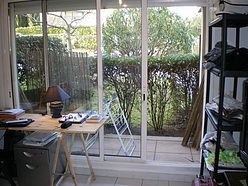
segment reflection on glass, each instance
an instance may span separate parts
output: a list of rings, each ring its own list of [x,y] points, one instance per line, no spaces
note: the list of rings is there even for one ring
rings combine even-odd
[[[15,45],[12,51],[16,51],[16,53],[11,55],[13,56],[11,63],[17,65],[17,75],[18,83],[14,85],[14,89],[20,93],[16,96],[15,105],[18,107],[25,109],[28,113],[40,108],[41,102],[41,94],[44,88],[45,93],[44,64],[43,52],[42,21],[42,16],[40,3],[34,2],[21,2],[19,3],[10,4],[10,9],[14,8],[15,15],[10,14],[14,17],[15,23],[11,23],[11,25],[15,25],[15,31],[16,35],[11,37],[15,39],[14,40]],[[34,7],[31,10],[30,7]]]
[[[96,48],[96,13],[94,4],[91,4],[90,9],[85,9],[85,2],[69,1],[70,6],[58,6],[54,0],[50,0],[48,3],[47,21],[48,37],[50,41],[57,42],[58,45],[53,50],[49,51],[48,56],[49,80],[50,84],[60,85],[71,97],[65,111],[67,113],[73,111],[78,111],[83,112],[95,109],[97,110],[97,90],[96,61],[93,57],[93,53]]]
[[[18,81],[18,87],[15,87],[19,92],[15,100],[15,105],[26,110],[26,113],[42,113],[46,112],[47,106],[42,102],[46,89],[46,83],[50,86],[59,85],[71,98],[63,101],[64,105],[61,114],[67,114],[74,112],[85,112],[89,113],[98,110],[97,89],[97,66],[94,54],[96,50],[96,8],[95,1],[90,2],[74,0],[66,0],[58,2],[57,0],[46,0],[47,4],[41,3],[41,1],[36,1],[13,3],[9,4],[10,9],[13,9],[15,13],[15,18],[11,25],[15,25],[15,36],[11,37],[14,41],[15,45],[12,51],[16,52],[13,59],[12,64],[16,64],[18,73],[16,78]],[[99,155],[99,142],[95,140],[98,135],[94,136],[93,143],[87,145],[92,148],[90,152]],[[74,147],[78,154],[85,154],[82,150]],[[47,21],[42,21],[44,13]],[[47,10],[42,11],[42,4]],[[93,138],[88,134],[87,140]],[[46,64],[48,68],[47,75],[45,68]],[[44,51],[44,46],[48,47]]]

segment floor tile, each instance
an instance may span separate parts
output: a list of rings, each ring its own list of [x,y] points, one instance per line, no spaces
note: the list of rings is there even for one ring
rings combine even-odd
[[[143,180],[142,186],[169,186],[169,182],[158,180]]]
[[[192,186],[192,183],[190,182],[169,182],[169,186]]]
[[[198,165],[199,161],[199,157],[195,162],[194,158],[193,160],[190,154],[182,153],[167,153],[169,152],[165,153],[157,152],[155,155],[155,161],[163,161],[168,162],[185,163],[197,163]]]
[[[107,177],[103,177],[97,176],[97,179],[91,182],[90,186],[114,186],[117,180],[117,178]]]
[[[173,162],[176,164],[181,163],[192,164],[199,164],[200,160],[200,152],[181,145],[181,139],[172,138],[168,140],[161,140],[162,138],[157,139],[153,138],[147,141],[147,161],[169,162],[169,163]],[[152,177],[141,175],[135,176],[131,173],[126,175],[119,174],[115,174],[116,177],[112,177],[96,176],[96,180],[92,181],[89,186],[191,186],[191,182],[183,182],[184,179],[178,181],[178,178],[172,179],[169,176],[167,180],[163,174],[164,181],[160,179],[153,176]],[[123,153],[120,142],[118,138],[107,137],[104,142],[105,154],[114,155]],[[89,175],[77,175],[76,178],[77,178],[78,186],[85,186]],[[73,149],[82,154],[82,145],[78,136],[76,138]],[[89,154],[99,154],[99,144],[98,139],[93,146],[89,150]],[[68,175],[59,186],[72,186],[73,184],[72,178]],[[140,156],[140,141],[138,138],[137,143],[137,147],[132,155],[136,156]],[[0,186],[11,186],[5,181],[0,179]],[[139,179],[135,179],[131,177],[141,178]]]
[[[141,179],[137,179],[123,178],[118,178],[116,183],[115,186],[142,186],[142,181]]]
[[[147,151],[150,152],[155,152],[156,146],[157,145],[157,141],[153,140],[148,140],[147,143]]]
[[[156,152],[162,152],[179,153],[186,153],[184,152],[189,153],[190,151],[191,150],[187,147],[182,146],[181,143],[182,142],[168,141],[157,141],[157,145]]]
[[[146,159],[149,161],[154,161],[155,159],[155,153],[153,152],[147,152],[146,157],[147,155]]]

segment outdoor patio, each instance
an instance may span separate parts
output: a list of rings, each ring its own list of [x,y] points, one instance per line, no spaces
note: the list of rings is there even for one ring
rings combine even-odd
[[[147,136],[147,161],[154,161],[168,163],[179,163],[199,165],[200,161],[200,152],[195,149],[190,147],[190,143],[188,147],[181,145],[183,137],[174,137],[152,136]],[[125,156],[123,151],[121,147],[121,144],[116,134],[109,134],[104,136],[104,152],[105,156],[109,155],[110,156]],[[76,135],[72,150],[72,154],[84,155],[83,154],[81,142]],[[91,156],[97,156],[99,153],[99,143],[98,138],[88,151]],[[136,147],[132,155],[132,156],[136,157],[140,157],[140,136],[134,136],[135,140]]]

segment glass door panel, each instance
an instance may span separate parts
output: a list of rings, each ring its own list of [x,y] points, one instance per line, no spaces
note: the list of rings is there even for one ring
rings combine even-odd
[[[201,7],[166,7],[166,4],[161,3],[160,6],[155,6],[150,0],[148,11],[148,76],[147,80],[148,96],[147,135],[155,137],[152,144],[158,148],[147,152],[147,160],[156,161],[184,161],[186,155],[177,151],[181,148],[181,139],[184,135],[190,114],[197,92],[199,76],[199,40],[201,32],[201,16],[198,12]],[[188,160],[192,156],[188,154]],[[167,148],[170,146],[174,146],[174,148]],[[196,150],[194,155],[198,155]]]
[[[34,111],[39,109],[41,101],[41,97],[40,97],[42,88],[45,83],[44,72],[43,44],[42,21],[42,10],[41,3],[36,1],[34,2],[30,2],[26,2],[12,3],[9,4],[9,8],[12,13],[10,14],[11,38],[12,49],[11,52],[13,68],[13,79],[14,101],[15,107],[25,109],[27,113],[34,113]]]
[[[48,61],[49,85],[59,85],[70,95],[70,99],[64,103],[64,113],[67,114],[75,112],[85,113],[89,115],[93,112],[98,112],[98,99],[97,101],[98,89],[97,62],[94,53],[96,49],[96,6],[95,1],[83,1],[71,0],[61,1],[58,6],[58,1],[54,0],[47,0],[47,26],[48,40],[59,43],[59,46],[48,52]],[[89,155],[99,156],[99,142],[98,133],[94,135],[85,135],[86,143]],[[81,145],[79,136],[75,135],[76,139],[72,151],[72,155],[85,155]]]
[[[59,7],[57,1],[53,0],[47,0],[47,24],[48,40],[53,42],[54,46],[48,53],[49,85],[60,85],[71,97],[66,104],[64,111],[65,113],[74,112],[89,112],[93,110],[97,110],[97,90],[96,61],[93,56],[93,54],[96,49],[96,15],[95,4],[91,2],[89,3],[81,1],[63,1]]]
[[[15,98],[15,107],[19,107],[25,109],[27,113],[45,113],[50,114],[50,108],[42,101],[45,93],[48,86],[58,85],[71,97],[64,101],[62,113],[64,115],[74,112],[80,112],[89,114],[98,110],[98,102],[97,98],[98,92],[98,81],[96,57],[93,55],[96,50],[96,6],[95,1],[90,2],[74,0],[61,0],[58,4],[58,0],[48,0],[46,1],[29,1],[9,4],[10,10],[15,13],[11,15],[11,29],[13,34],[11,35],[12,51],[12,63],[16,68],[17,73],[13,72],[13,78],[15,83],[13,87],[16,93]],[[93,139],[91,135],[86,136],[88,140],[92,139],[87,146],[90,148],[89,153],[99,156],[99,152],[98,133]],[[75,146],[75,154],[84,155],[83,151]]]
[[[104,152],[105,156],[138,157],[140,157],[140,145],[141,123],[141,54],[141,1],[118,1],[110,3],[106,0],[102,0],[102,7],[101,11],[102,21],[102,58],[103,68],[104,106],[110,117],[109,123],[105,125],[104,131],[105,135],[104,142]]]

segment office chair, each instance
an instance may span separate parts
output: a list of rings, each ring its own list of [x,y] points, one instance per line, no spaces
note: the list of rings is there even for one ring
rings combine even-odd
[[[13,154],[13,153],[3,149],[0,149],[0,170],[3,174],[4,175],[0,175],[0,177],[5,179],[9,181],[8,182],[12,185],[10,186],[16,186],[15,182],[13,180],[11,175],[10,174],[6,165],[8,164],[6,163],[9,157],[14,155]]]

